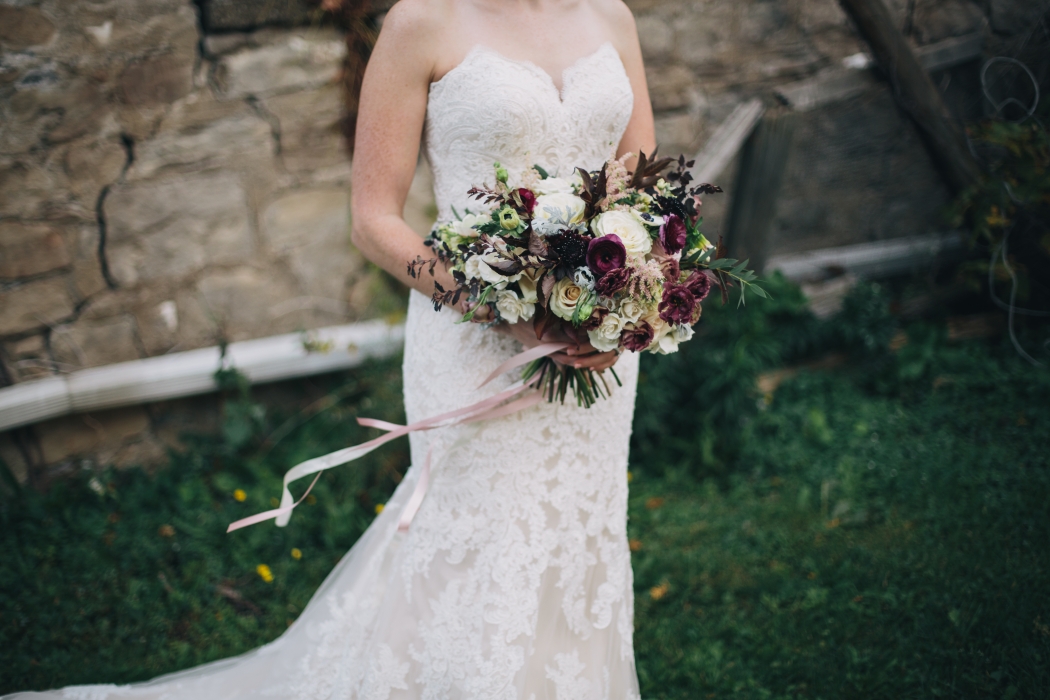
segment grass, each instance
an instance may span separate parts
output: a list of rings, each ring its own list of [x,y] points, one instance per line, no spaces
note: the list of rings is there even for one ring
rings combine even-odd
[[[1050,386],[1044,377],[1033,383],[1031,370],[1004,353],[995,359],[976,346],[959,352],[990,376],[975,382],[946,383],[912,401],[873,396],[847,376],[823,373],[803,375],[782,388],[743,433],[740,460],[747,468],[723,481],[650,476],[646,466],[635,467],[630,506],[636,588],[636,651],[646,698],[1045,698],[1050,687],[1050,440]]]
[[[858,292],[841,318],[823,325],[804,314],[797,292],[774,288],[775,299],[737,314],[712,309],[703,335],[677,357],[645,359],[631,470],[630,529],[636,585],[636,653],[645,698],[1045,698],[1050,679],[1050,376],[1023,363],[1005,343],[946,343],[941,324],[908,328],[909,343],[896,355],[884,351],[895,326],[877,289]],[[408,460],[404,440],[373,454],[360,466],[325,473],[313,502],[299,510],[288,528],[258,527],[225,536],[227,522],[269,507],[283,471],[297,461],[365,437],[351,419],[357,414],[399,420],[400,377],[396,361],[331,380],[332,404],[290,430],[279,430],[289,416],[256,405],[232,385],[223,437],[201,438],[155,477],[139,471],[84,473],[43,494],[25,492],[0,504],[0,693],[89,682],[130,682],[244,651],[275,637],[293,620],[330,568],[368,525]],[[750,389],[758,372],[830,347],[854,353],[844,370],[800,373],[763,398]],[[274,580],[267,584],[256,569],[267,564]]]

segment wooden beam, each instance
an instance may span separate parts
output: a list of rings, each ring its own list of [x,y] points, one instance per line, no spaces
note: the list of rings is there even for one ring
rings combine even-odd
[[[865,278],[875,278],[895,275],[926,266],[937,260],[951,259],[965,253],[965,237],[960,231],[907,237],[779,255],[770,257],[766,266],[767,271],[779,270],[787,278],[801,282],[820,279],[827,276],[830,271],[841,270]]]
[[[737,106],[731,114],[719,125],[700,151],[694,158],[695,163],[693,173],[697,182],[714,182],[739,152],[758,124],[765,110],[761,100],[756,98]]]
[[[871,48],[878,66],[890,84],[898,104],[915,122],[931,156],[949,185],[958,192],[973,184],[980,176],[980,168],[968,149],[963,133],[952,120],[939,92],[934,85],[927,72],[897,27],[883,0],[839,0],[840,4]]]
[[[846,100],[862,93],[876,84],[872,71],[868,70],[864,53],[856,57],[862,60],[855,66],[835,66],[827,68],[813,76],[775,88],[774,93],[780,100],[800,112],[806,112],[829,104]],[[917,52],[920,63],[930,72],[943,70],[981,57],[984,43],[984,36],[981,32],[949,39],[922,47]]]
[[[732,200],[726,238],[730,254],[739,259],[749,259],[751,268],[761,271],[765,262],[768,234],[775,216],[776,206],[789,157],[798,115],[792,111],[783,109],[766,112],[757,128],[745,144],[741,156],[741,164],[732,193]]]

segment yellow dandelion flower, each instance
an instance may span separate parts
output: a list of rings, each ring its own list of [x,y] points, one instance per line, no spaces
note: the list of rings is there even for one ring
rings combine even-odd
[[[262,578],[264,582],[269,583],[273,582],[274,578],[271,568],[264,564],[261,564],[256,567],[256,571],[261,578]]]
[[[291,555],[293,559],[298,560],[302,559],[302,554],[301,550],[297,548],[293,548],[291,551]]]
[[[246,492],[241,489],[236,489],[233,493],[233,497],[236,501],[240,502],[244,502],[246,500],[247,496]]]
[[[627,480],[629,484],[633,481],[633,472],[628,470],[627,475]]]
[[[381,504],[376,504],[375,509],[374,507],[375,513],[376,515],[381,514],[385,508],[385,504],[379,503]]]
[[[271,497],[270,501],[271,505],[275,508],[279,506],[280,505],[280,501],[275,497]]]
[[[657,601],[663,598],[669,590],[669,583],[665,581],[659,585],[651,588],[649,592],[652,600]]]

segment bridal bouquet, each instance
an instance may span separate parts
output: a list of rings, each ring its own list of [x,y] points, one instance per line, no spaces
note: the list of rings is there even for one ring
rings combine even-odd
[[[485,213],[455,212],[456,220],[435,227],[427,242],[437,256],[429,261],[419,258],[408,265],[413,277],[441,262],[449,268],[457,287],[447,290],[435,281],[434,308],[467,300],[469,310],[461,320],[469,322],[480,307],[488,305],[495,322],[533,321],[538,339],[555,329],[577,343],[586,338],[596,350],[672,353],[693,336],[693,325],[701,318],[701,303],[716,285],[725,304],[733,282],[766,297],[746,263],[727,258],[721,242],[713,246],[700,231],[699,195],[722,190],[708,183],[693,186],[685,157],[656,159],[641,154],[634,172],[627,171],[624,158],[608,161],[597,173],[578,169],[570,177],[553,177],[537,165],[522,176],[519,186],[510,187],[508,171],[496,163],[495,187],[473,187],[468,193],[484,205]],[[546,357],[525,366],[524,379],[539,375],[539,386],[549,401],[561,401],[571,389],[579,404],[588,407],[610,390],[602,373],[563,366]]]

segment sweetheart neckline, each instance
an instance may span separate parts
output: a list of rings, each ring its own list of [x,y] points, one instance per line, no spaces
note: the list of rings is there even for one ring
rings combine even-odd
[[[625,68],[619,53],[611,41],[606,41],[593,51],[580,57],[562,70],[561,79],[562,84],[560,88],[556,84],[552,75],[537,64],[528,60],[511,58],[491,47],[481,44],[476,44],[465,56],[461,61],[448,71],[439,79],[430,83],[428,91],[428,99],[435,87],[440,85],[453,74],[458,72],[468,64],[474,57],[483,53],[488,53],[503,61],[530,69],[540,74],[546,79],[546,83],[556,92],[560,103],[565,104],[565,93],[570,75],[608,49],[612,50],[621,66]]]

